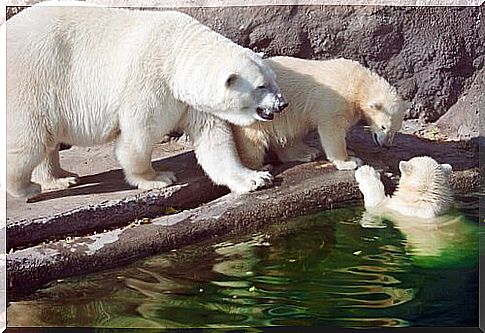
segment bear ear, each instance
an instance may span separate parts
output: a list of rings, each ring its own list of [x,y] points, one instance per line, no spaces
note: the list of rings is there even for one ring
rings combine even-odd
[[[225,82],[225,86],[228,88],[232,86],[235,83],[239,76],[235,73],[233,73],[229,75]]]
[[[452,171],[452,166],[449,164],[440,164],[441,169],[448,175],[450,175]]]
[[[400,161],[399,163],[399,167],[401,174],[409,174],[412,170],[412,166],[409,162],[405,161]]]
[[[374,110],[378,111],[382,109],[382,104],[378,102],[371,102],[369,105],[370,108]]]

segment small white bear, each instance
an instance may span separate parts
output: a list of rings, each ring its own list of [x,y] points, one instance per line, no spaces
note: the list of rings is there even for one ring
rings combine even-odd
[[[312,161],[322,153],[318,150],[305,144],[303,140],[310,130],[317,129],[322,147],[328,160],[332,162],[338,170],[354,169],[362,163],[359,158],[349,156],[346,147],[346,135],[350,128],[363,118],[367,121],[375,142],[380,146],[387,146],[392,143],[394,135],[401,127],[404,115],[405,105],[395,89],[384,79],[355,61],[344,59],[322,60],[308,60],[289,57],[273,57],[264,61],[273,69],[277,77],[277,83],[290,104],[283,114],[276,114],[272,122],[260,122],[244,127],[232,125],[238,151],[244,164],[252,168],[262,168],[267,150],[273,150],[282,162],[300,161],[305,162]]]
[[[403,215],[427,219],[433,218],[441,215],[445,213],[451,208],[453,201],[453,197],[449,182],[449,179],[452,172],[452,167],[448,164],[440,164],[430,157],[425,156],[411,158],[409,161],[400,161],[399,166],[401,177],[397,189],[391,197],[385,195],[383,183],[381,181],[379,173],[372,167],[367,165],[361,167],[356,170],[355,175],[360,190],[364,197],[364,203],[367,210],[377,214],[382,214],[396,212]]]

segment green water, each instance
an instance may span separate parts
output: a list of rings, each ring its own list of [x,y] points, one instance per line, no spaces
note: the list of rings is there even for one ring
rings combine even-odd
[[[54,283],[23,300],[11,303],[8,309],[8,326],[161,327],[231,327],[275,325],[296,326],[310,325],[352,327],[437,326],[478,326],[478,285],[479,225],[478,198],[473,196],[460,198],[458,209],[463,213],[455,212],[438,228],[412,228],[389,221],[381,221],[372,227],[361,227],[362,208],[339,209],[283,222],[251,235],[232,237],[179,250],[140,261],[130,266],[78,278],[66,279]]]

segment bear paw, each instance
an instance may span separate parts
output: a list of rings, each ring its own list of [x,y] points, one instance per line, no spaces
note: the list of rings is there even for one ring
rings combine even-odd
[[[335,160],[333,161],[332,162],[337,169],[340,170],[353,170],[362,165],[362,160],[356,157],[351,156],[348,161]]]
[[[71,176],[60,178],[54,178],[50,180],[41,182],[41,186],[43,191],[50,190],[60,190],[69,188],[70,186],[78,184],[79,180],[78,176],[76,174],[75,176]]]
[[[240,181],[236,183],[229,184],[228,186],[231,190],[231,192],[236,193],[247,193],[272,184],[273,177],[270,172],[266,171],[251,171],[248,175],[244,177],[240,177]]]
[[[165,172],[158,172],[154,179],[150,180],[138,180],[137,182],[137,186],[138,188],[143,190],[160,189],[164,188],[174,183],[176,180],[175,174],[172,172],[167,171]]]
[[[358,183],[370,182],[378,180],[380,181],[380,175],[377,170],[376,170],[372,167],[368,165],[364,165],[359,168],[355,171],[355,177]]]
[[[28,199],[32,198],[40,194],[41,192],[41,186],[38,184],[30,182],[28,186],[21,188],[14,188],[16,189],[9,188],[8,193],[13,196],[16,197],[22,197]]]

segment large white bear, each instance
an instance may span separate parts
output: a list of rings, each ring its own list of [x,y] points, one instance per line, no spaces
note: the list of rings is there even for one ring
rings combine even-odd
[[[404,104],[397,92],[385,79],[372,72],[357,62],[345,59],[322,60],[308,60],[289,57],[273,57],[265,61],[276,73],[278,85],[289,102],[288,110],[277,116],[273,121],[264,123],[260,122],[245,127],[233,126],[236,143],[241,159],[246,166],[254,168],[262,168],[266,150],[274,150],[282,162],[297,161],[311,161],[320,154],[319,150],[304,144],[303,139],[309,131],[317,129],[323,149],[327,157],[339,170],[354,169],[361,163],[360,159],[348,155],[346,148],[346,134],[350,128],[363,118],[367,121],[376,143],[381,146],[390,145],[396,132],[400,129],[404,115]]]
[[[77,175],[64,170],[59,165],[58,147],[60,142],[81,146],[101,144],[116,140],[116,156],[125,173],[127,182],[142,189],[163,188],[176,180],[172,172],[155,172],[151,165],[152,146],[173,129],[183,129],[191,137],[199,164],[215,183],[228,186],[233,192],[247,192],[271,182],[270,173],[251,170],[242,165],[237,154],[231,130],[226,121],[239,125],[248,125],[257,120],[267,120],[276,112],[281,111],[287,105],[275,82],[275,75],[259,56],[216,33],[189,16],[176,12],[154,12],[86,6],[82,3],[69,2],[71,6],[35,6],[25,10],[7,21],[7,122],[8,126],[7,147],[7,188],[10,195],[32,197],[44,189],[61,189],[77,182]]]

